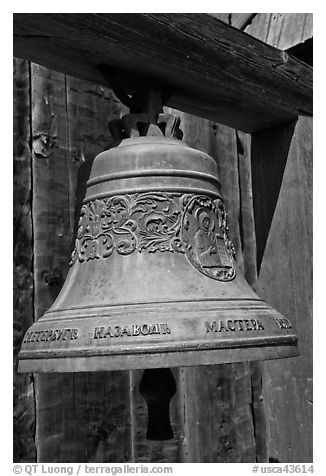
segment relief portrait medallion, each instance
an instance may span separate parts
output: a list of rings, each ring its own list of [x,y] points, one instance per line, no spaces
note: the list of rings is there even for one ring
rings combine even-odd
[[[222,281],[230,281],[235,277],[234,258],[234,248],[228,236],[228,228],[226,222],[226,212],[222,199],[214,199],[204,196],[195,196],[188,204],[183,215],[182,228],[182,240],[185,253],[188,260],[198,271],[211,278]]]

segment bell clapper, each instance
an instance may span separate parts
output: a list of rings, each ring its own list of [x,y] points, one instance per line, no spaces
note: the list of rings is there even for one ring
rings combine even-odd
[[[140,393],[147,402],[148,412],[148,422],[146,438],[150,440],[168,440],[174,437],[173,431],[171,426],[169,412],[170,402],[176,391],[176,383],[171,371],[169,368],[159,368],[155,369],[148,369],[144,370],[139,389]]]

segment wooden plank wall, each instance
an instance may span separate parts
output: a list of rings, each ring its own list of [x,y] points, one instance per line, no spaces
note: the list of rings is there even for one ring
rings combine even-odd
[[[269,362],[264,364],[264,388],[268,437],[268,454],[271,461],[290,462],[312,462],[312,452],[312,320],[312,119],[308,117],[300,117],[297,124],[290,124],[253,135],[252,162],[252,172],[256,229],[261,231],[257,235],[258,263],[259,267],[258,292],[267,302],[288,317],[296,328],[299,339],[300,357],[285,360],[281,362]],[[281,182],[275,173],[276,169],[281,176]],[[266,142],[271,146],[266,150]]]
[[[14,396],[13,400],[14,406],[14,446],[13,451],[14,461],[26,462],[34,461],[36,456],[34,440],[35,426],[35,412],[34,381],[31,375],[17,374],[17,355],[24,335],[28,328],[34,321],[33,298],[33,256],[32,245],[33,237],[31,208],[32,204],[31,195],[32,191],[30,139],[30,81],[29,66],[27,62],[14,60],[14,101],[13,110],[14,114],[13,127],[14,131],[13,144],[13,156],[14,200],[13,207],[14,217],[13,226],[14,256],[13,271],[14,283],[13,296],[14,300],[13,329],[14,370],[13,368]]]
[[[226,23],[242,30],[254,37],[259,39],[270,45],[282,50],[286,50],[307,40],[313,37],[313,14],[311,13],[220,13],[212,13],[211,15]]]
[[[258,13],[252,20],[250,24],[244,29],[245,32],[269,44],[282,50],[285,50],[304,42],[313,36],[313,17],[312,13]]]
[[[259,273],[257,292],[269,303],[291,320],[296,327],[299,339],[301,356],[294,359],[287,359],[282,362],[269,362],[264,364],[264,392],[266,411],[268,457],[271,461],[290,462],[311,462],[313,438],[312,431],[312,227],[312,117],[299,117],[298,122],[285,125],[252,135],[252,178],[254,201],[257,254],[257,262]],[[258,14],[244,31],[264,41],[283,50],[312,37],[312,14]]]
[[[21,391],[22,397],[16,403],[16,414],[26,414],[32,424],[24,430],[31,442],[34,437],[34,405],[36,405],[36,448],[17,451],[16,460],[34,461],[36,451],[39,462],[125,462],[235,462],[264,461],[266,454],[265,425],[262,404],[261,371],[259,365],[242,363],[232,365],[179,369],[174,370],[178,391],[171,404],[171,418],[175,439],[165,442],[149,441],[145,439],[147,420],[146,404],[138,390],[142,371],[89,373],[35,376],[35,402],[29,396],[32,392],[25,386]],[[65,279],[79,209],[92,158],[111,141],[106,122],[124,113],[123,108],[108,89],[77,80],[32,64],[29,71],[27,63],[17,59],[16,82],[21,85],[24,76],[31,105],[22,110],[29,122],[24,126],[32,138],[32,155],[27,147],[26,162],[31,171],[31,186],[32,220],[34,235],[26,248],[33,259],[35,296],[33,309],[26,309],[25,327],[34,319],[38,319],[53,302]],[[186,141],[191,145],[208,152],[216,158],[224,185],[224,193],[229,213],[233,240],[238,253],[238,259],[250,282],[255,283],[255,253],[250,175],[250,150],[248,146],[248,136],[238,134],[232,129],[182,113]],[[17,433],[17,446],[24,444]],[[17,351],[23,333],[17,337]],[[17,136],[23,132],[17,128]],[[25,375],[17,379],[29,379]],[[17,206],[16,216],[21,212]]]

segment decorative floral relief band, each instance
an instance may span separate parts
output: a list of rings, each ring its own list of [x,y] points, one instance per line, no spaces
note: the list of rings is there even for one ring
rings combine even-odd
[[[234,260],[235,253],[233,245],[229,237],[229,230],[227,226],[227,216],[223,201],[219,198],[213,199],[208,196],[189,194],[161,192],[119,195],[89,202],[82,207],[78,226],[77,237],[71,259],[70,265],[74,264],[77,259],[81,263],[89,260],[107,258],[114,252],[123,255],[128,255],[136,251],[141,252],[146,251],[150,253],[161,252],[172,252],[185,254],[190,263],[199,271],[209,277],[223,281],[229,281],[235,277]]]

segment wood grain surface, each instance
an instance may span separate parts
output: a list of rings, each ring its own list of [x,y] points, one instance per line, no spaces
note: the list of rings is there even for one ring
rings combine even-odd
[[[268,213],[268,221],[261,214],[255,214],[256,229],[265,229],[266,221],[269,222],[268,238],[264,242],[264,251],[262,256],[258,283],[258,292],[267,302],[278,310],[296,326],[299,341],[300,357],[265,363],[264,388],[268,435],[268,453],[270,458],[283,462],[312,462],[312,268],[312,123],[310,118],[300,117],[297,124],[289,124],[286,131],[275,128],[253,136],[253,166],[253,187],[254,201],[261,206],[255,208]],[[266,192],[274,175],[275,163],[283,160],[283,178],[278,190],[276,199]],[[261,236],[257,235],[257,249],[261,249]],[[269,199],[273,202],[269,208],[262,205]],[[282,157],[282,148],[287,150],[286,162]],[[287,137],[286,147],[281,147],[285,142]],[[260,178],[256,181],[257,172]]]
[[[247,26],[244,31],[249,34],[273,46],[282,50],[285,50],[304,42],[313,36],[313,13],[258,13]]]
[[[68,152],[67,121],[65,91],[65,79],[62,74],[45,69],[37,65],[31,65],[31,113],[33,140],[32,148],[33,158],[33,207],[34,247],[34,271],[35,289],[34,306],[36,319],[39,319],[50,306],[61,289],[68,270],[67,263],[69,259],[71,240],[69,207]],[[64,418],[74,412],[74,381],[71,375],[63,374],[45,375],[35,374],[35,389],[37,418],[36,435],[37,459],[41,462],[69,462],[70,458],[75,459],[77,432],[74,418]]]
[[[265,399],[267,442],[267,457],[273,462],[311,462],[313,457],[312,409],[313,405],[312,384],[312,192],[312,118],[301,116],[297,122],[293,122],[252,135],[252,188],[254,200],[254,213],[256,234],[257,260],[259,275],[257,292],[269,303],[291,320],[296,327],[299,340],[300,358],[263,363],[263,392]],[[289,48],[312,37],[313,15],[309,13],[265,14],[259,13],[245,31],[258,38],[280,48]]]
[[[107,84],[97,66],[107,64],[117,72],[126,88],[144,87],[148,83],[160,84],[171,92],[169,106],[248,132],[264,129],[296,118],[300,112],[312,114],[312,69],[289,55],[253,38],[210,15],[181,13],[173,14],[76,14],[39,14],[14,14],[14,55],[31,60],[65,73],[101,84]]]
[[[24,335],[34,319],[33,300],[33,233],[31,209],[32,204],[31,197],[31,154],[29,145],[30,139],[30,84],[29,63],[18,59],[14,59],[14,81],[13,88],[14,94],[13,117],[13,189],[14,193],[13,210],[13,253],[14,257],[13,270],[14,283],[13,296],[13,365],[13,415],[14,421],[13,462],[29,462],[34,461],[36,456],[34,439],[35,429],[35,414],[34,381],[31,375],[17,373],[17,355]]]

